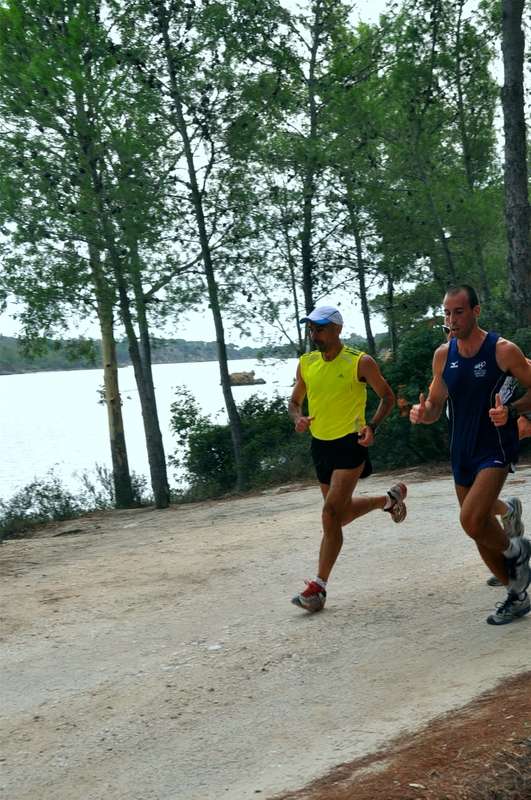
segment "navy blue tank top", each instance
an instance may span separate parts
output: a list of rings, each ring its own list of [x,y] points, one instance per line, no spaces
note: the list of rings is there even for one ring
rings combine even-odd
[[[459,355],[456,339],[450,339],[446,363],[442,375],[448,394],[448,416],[452,465],[474,467],[490,456],[504,464],[515,460],[515,455],[518,451],[518,428],[515,420],[509,420],[505,426],[495,427],[489,416],[489,410],[495,406],[495,396],[499,393],[503,404],[510,403],[516,388],[516,380],[508,373],[501,370],[496,361],[496,345],[500,335],[489,332],[478,352],[470,358]]]

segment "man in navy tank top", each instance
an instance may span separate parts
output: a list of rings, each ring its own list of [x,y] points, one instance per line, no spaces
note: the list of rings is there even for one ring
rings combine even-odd
[[[531,542],[523,536],[522,507],[517,497],[504,502],[498,498],[509,472],[513,470],[518,457],[518,417],[531,410],[531,368],[519,347],[496,334],[484,331],[477,325],[481,309],[476,291],[470,286],[463,284],[450,288],[444,299],[445,324],[451,329],[451,339],[436,350],[433,361],[433,380],[427,400],[421,393],[419,404],[413,406],[410,412],[411,422],[429,424],[438,419],[447,400],[452,467],[457,497],[461,508],[460,521],[464,530],[475,542],[483,561],[507,590],[507,597],[486,620],[490,625],[506,624],[531,612],[531,602],[527,590],[531,582]],[[529,389],[520,399],[514,400],[517,380]]]

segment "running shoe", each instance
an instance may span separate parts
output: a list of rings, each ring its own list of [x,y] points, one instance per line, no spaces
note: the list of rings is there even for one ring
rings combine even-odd
[[[531,611],[531,602],[527,591],[523,600],[519,600],[517,594],[509,593],[506,600],[502,603],[498,603],[495,612],[486,619],[487,623],[493,625],[502,625],[507,624],[518,618],[523,617]]]
[[[520,594],[526,590],[531,582],[531,570],[529,565],[531,556],[531,542],[523,537],[520,541],[520,553],[516,556],[512,558],[504,558],[507,568],[507,572],[509,580],[509,592],[515,594]]]
[[[510,538],[523,537],[524,533],[524,525],[521,518],[522,516],[522,505],[519,499],[520,498],[512,497],[504,500],[510,509],[506,518],[502,518],[502,524],[505,532]]]
[[[407,495],[407,488],[402,482],[396,482],[387,492],[388,497],[392,500],[392,505],[388,508],[383,510],[391,514],[392,518],[395,523],[400,523],[407,517],[407,509],[404,502]]]
[[[291,602],[300,607],[311,612],[315,612],[320,610],[324,607],[326,599],[326,591],[318,584],[314,581],[305,581],[307,588],[302,592],[294,596]]]
[[[524,525],[521,518],[522,514],[522,505],[520,499],[515,497],[511,497],[504,500],[509,507],[507,518],[502,518],[502,523],[505,533],[511,538],[521,538],[524,534]],[[501,581],[493,574],[485,582],[490,586],[496,587],[502,585]]]

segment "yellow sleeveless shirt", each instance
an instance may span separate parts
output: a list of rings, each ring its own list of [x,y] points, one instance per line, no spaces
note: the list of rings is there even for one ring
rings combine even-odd
[[[342,350],[332,361],[325,361],[319,351],[314,351],[300,357],[301,376],[306,386],[309,408],[309,415],[315,417],[310,426],[310,430],[315,439],[332,440],[360,430],[365,424],[365,410],[367,393],[366,382],[358,381],[358,363],[364,353],[343,345]]]

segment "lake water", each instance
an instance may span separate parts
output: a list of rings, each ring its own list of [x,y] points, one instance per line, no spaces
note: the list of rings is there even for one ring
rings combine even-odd
[[[99,392],[103,385],[103,373],[100,369],[58,372],[45,372],[0,376],[0,498],[4,500],[36,478],[43,478],[51,467],[67,487],[78,490],[79,483],[72,473],[91,469],[96,464],[111,466],[106,407],[98,404]],[[170,432],[170,407],[175,398],[175,387],[185,386],[192,392],[203,412],[218,422],[226,422],[226,417],[217,361],[173,364],[154,365],[153,370],[159,419],[166,455],[174,453],[179,444]],[[267,384],[234,388],[234,397],[238,404],[254,393],[269,399],[277,392],[286,398],[290,396],[297,364],[296,358],[283,361],[238,360],[229,363],[229,372],[254,370],[257,378],[264,378]],[[130,469],[137,473],[149,476],[140,405],[132,367],[119,369],[119,380],[123,403],[124,424]],[[177,486],[179,481],[169,468],[170,485]]]

